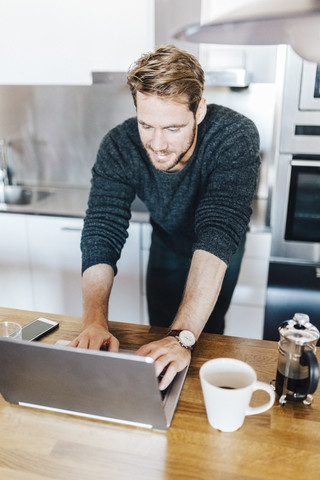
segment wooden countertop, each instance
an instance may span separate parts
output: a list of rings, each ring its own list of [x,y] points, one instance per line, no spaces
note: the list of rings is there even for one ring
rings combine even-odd
[[[226,356],[237,358],[247,362],[256,369],[260,381],[270,382],[275,376],[278,355],[276,342],[203,334],[198,343],[171,427],[164,433],[60,414],[35,410],[8,404],[0,396],[0,479],[29,480],[133,479],[162,480],[166,479],[215,480],[275,479],[290,480],[301,478],[320,479],[319,467],[320,463],[320,391],[315,392],[313,404],[308,407],[302,404],[287,404],[283,407],[276,403],[272,409],[262,414],[247,417],[241,429],[232,433],[223,433],[215,430],[208,424],[199,378],[199,368],[207,359]],[[112,323],[112,330],[127,348],[136,348],[147,341],[161,337],[163,329],[139,325]],[[46,314],[47,318],[57,319],[60,323],[59,329],[43,339],[49,343],[54,343],[59,339],[72,339],[79,331],[81,322],[80,318]],[[0,320],[13,320],[25,324],[43,314],[0,308]]]

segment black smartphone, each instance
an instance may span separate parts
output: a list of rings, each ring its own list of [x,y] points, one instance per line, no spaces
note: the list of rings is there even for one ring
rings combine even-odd
[[[22,328],[22,340],[30,341],[38,339],[58,327],[59,323],[55,321],[42,317],[33,321]]]

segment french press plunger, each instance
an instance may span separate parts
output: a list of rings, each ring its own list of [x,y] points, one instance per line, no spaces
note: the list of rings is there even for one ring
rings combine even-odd
[[[312,395],[315,391],[318,385],[319,375],[319,368],[317,359],[315,354],[316,350],[316,344],[320,335],[318,329],[310,323],[309,316],[302,313],[296,313],[293,318],[282,323],[279,328],[280,339],[278,343],[278,362],[275,386],[276,393],[279,395],[279,403],[283,405],[288,401],[302,402],[308,405],[312,403],[313,399]]]

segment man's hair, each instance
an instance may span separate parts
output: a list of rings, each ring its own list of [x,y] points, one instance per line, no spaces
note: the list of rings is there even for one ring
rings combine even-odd
[[[172,45],[158,47],[154,52],[145,54],[132,65],[129,70],[127,76],[127,83],[131,92],[136,107],[136,94],[139,92],[148,95],[156,95],[181,101],[175,97],[187,96],[188,100],[189,109],[195,114],[203,93],[204,83],[204,72],[196,57]]]

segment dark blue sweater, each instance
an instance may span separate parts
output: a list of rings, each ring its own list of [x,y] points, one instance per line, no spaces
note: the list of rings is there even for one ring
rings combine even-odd
[[[180,171],[173,173],[162,172],[154,168],[150,162],[140,140],[136,118],[132,118],[111,130],[103,139],[98,152],[97,159],[92,171],[92,183],[81,242],[82,256],[82,271],[93,265],[101,263],[111,265],[116,273],[116,264],[127,236],[127,230],[131,214],[130,207],[136,195],[144,202],[149,211],[153,227],[162,240],[180,254],[190,257],[195,249],[202,249],[215,255],[228,264],[247,228],[252,210],[251,205],[255,189],[260,162],[259,153],[259,136],[256,128],[252,121],[240,114],[225,107],[213,104],[208,106],[207,114],[199,126],[196,148],[186,166]]]

